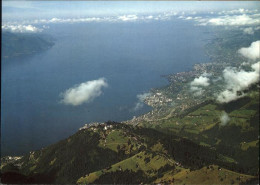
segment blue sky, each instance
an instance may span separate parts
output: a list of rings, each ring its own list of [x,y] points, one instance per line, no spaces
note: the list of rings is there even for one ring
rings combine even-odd
[[[38,18],[61,17],[71,17],[94,16],[116,15],[133,14],[145,14],[160,13],[170,11],[175,11],[179,12],[184,11],[194,11],[198,12],[203,11],[218,11],[236,9],[241,8],[250,9],[254,9],[260,5],[260,2],[238,2],[234,1],[228,2],[206,2],[196,1],[192,2],[188,1],[182,1],[178,2],[174,1],[161,1],[157,2],[153,1],[148,2],[142,1],[107,1],[97,1],[95,2],[87,1],[23,1],[3,1],[2,6],[2,13],[4,19],[23,19]]]

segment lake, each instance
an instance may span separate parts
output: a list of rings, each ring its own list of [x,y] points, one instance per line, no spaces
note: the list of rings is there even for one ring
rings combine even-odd
[[[187,22],[177,19],[165,21],[135,22],[107,23],[103,22],[94,23],[54,24],[50,24],[50,28],[43,32],[55,38],[55,45],[48,50],[26,58],[2,61],[2,110],[1,114],[2,128],[2,155],[22,155],[29,151],[36,150],[65,138],[74,133],[87,122],[101,122],[109,120],[118,121],[124,121],[147,112],[152,109],[146,105],[138,111],[133,110],[138,100],[136,95],[148,92],[152,88],[163,86],[167,84],[167,80],[159,76],[167,74],[190,70],[193,64],[210,61],[203,51],[207,39],[212,36],[207,33],[208,27],[194,26],[192,22]],[[103,94],[91,102],[77,106],[66,105],[61,102],[61,93],[77,84],[88,81],[97,79],[103,77],[107,80],[108,87],[103,89]]]

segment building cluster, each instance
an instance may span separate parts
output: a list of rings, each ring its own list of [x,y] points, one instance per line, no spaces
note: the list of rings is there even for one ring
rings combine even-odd
[[[95,122],[93,123],[88,123],[83,126],[84,127],[79,128],[79,130],[82,130],[89,129],[93,131],[97,131],[98,127],[102,128],[104,130],[112,129],[113,127],[113,125],[111,124],[106,123],[102,122],[103,123]]]
[[[160,92],[156,92],[158,93],[155,93],[149,96],[147,96],[144,102],[148,105],[152,107],[156,107],[165,105],[166,104],[171,103],[173,100],[172,99],[165,96]]]

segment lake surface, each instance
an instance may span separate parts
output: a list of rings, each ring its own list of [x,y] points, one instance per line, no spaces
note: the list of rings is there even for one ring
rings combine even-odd
[[[167,80],[159,76],[163,75],[190,70],[195,63],[207,62],[203,47],[210,36],[207,32],[207,27],[193,26],[193,23],[179,20],[161,21],[126,23],[103,23],[65,24],[51,24],[49,29],[44,32],[55,38],[55,45],[50,49],[30,57],[2,61],[2,110],[1,114],[2,128],[2,155],[20,155],[32,150],[38,149],[67,137],[75,132],[86,123],[93,122],[100,122],[109,120],[122,121],[145,113],[151,109],[148,105],[137,111],[133,110],[138,100],[136,96],[149,91],[149,89],[162,86],[167,84]],[[97,79],[102,77],[106,78],[109,87],[103,89],[103,94],[91,102],[77,106],[65,105],[61,103],[61,93],[79,83]]]

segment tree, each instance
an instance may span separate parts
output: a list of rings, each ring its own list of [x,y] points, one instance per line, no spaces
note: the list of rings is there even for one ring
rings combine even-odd
[[[120,145],[118,143],[117,148],[118,152],[120,149]]]
[[[131,140],[129,138],[128,141],[128,147],[131,143]]]

